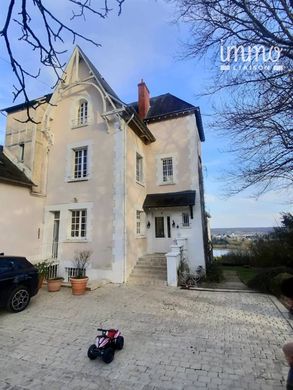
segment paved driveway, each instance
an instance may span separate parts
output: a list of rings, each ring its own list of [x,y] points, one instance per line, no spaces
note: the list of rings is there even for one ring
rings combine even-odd
[[[70,289],[64,288],[58,293],[48,293],[44,287],[26,311],[15,315],[0,311],[0,388],[9,390],[74,389],[136,389],[140,390],[163,389],[221,389],[225,390],[284,389],[284,380],[287,370],[281,349],[282,343],[293,339],[292,329],[269,297],[260,294],[198,291],[187,291],[170,288],[152,288],[133,286],[113,286],[109,285],[80,297],[72,297]],[[116,353],[114,361],[108,366],[99,360],[91,361],[86,356],[88,346],[93,342],[97,327],[101,324],[105,327],[119,327],[125,336],[125,349]]]

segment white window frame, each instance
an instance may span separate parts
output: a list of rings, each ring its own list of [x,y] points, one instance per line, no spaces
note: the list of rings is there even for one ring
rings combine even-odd
[[[171,157],[165,157],[161,159],[162,165],[162,182],[165,184],[173,183],[174,181],[174,170],[173,165],[174,167],[173,158]],[[171,165],[170,163],[171,161]]]
[[[73,240],[87,240],[88,215],[87,210],[87,209],[82,208],[84,209],[74,209],[70,210],[70,239]],[[86,218],[84,223],[82,223],[82,218]],[[82,227],[83,224],[86,226],[83,229]],[[74,219],[75,217],[75,221],[74,223]],[[73,230],[73,226],[75,227]]]
[[[187,212],[182,212],[182,227],[185,228],[190,228],[190,214]]]
[[[92,114],[91,108],[92,110],[92,104],[91,100],[90,95],[87,94],[83,95],[79,95],[74,98],[72,102],[71,115],[70,119],[71,123],[70,128],[75,129],[87,126],[92,123],[91,122]]]
[[[136,161],[135,165],[136,169],[135,173],[136,177],[136,182],[142,184],[144,183],[144,159],[142,155],[140,153],[136,152]]]
[[[156,160],[157,172],[156,177],[157,175],[157,185],[172,185],[176,184],[177,180],[177,154],[175,153],[169,153],[167,154],[161,154],[156,156]],[[164,174],[163,163],[168,159],[172,159],[172,173],[173,173],[172,177],[168,178],[164,180]]]
[[[75,180],[79,180],[86,179],[88,175],[88,146],[81,146],[83,147],[74,148],[73,151],[73,167],[72,178]]]
[[[85,99],[81,99],[79,102],[77,113],[77,125],[80,126],[86,126],[88,123],[88,111],[89,105],[87,100]]]
[[[136,231],[136,235],[138,238],[145,237],[146,229],[145,223],[146,219],[145,213],[143,210],[137,209],[136,212],[136,222],[135,227]]]
[[[59,241],[60,245],[58,249],[58,255],[62,258],[64,249],[68,248],[67,246],[63,247],[62,243],[87,243],[92,242],[93,236],[93,209],[94,205],[93,202],[79,202],[79,198],[77,203],[68,203],[56,204],[45,207],[45,228],[43,236],[43,247],[42,256],[48,256],[48,243],[52,243],[52,233],[53,225],[52,212],[60,211]],[[85,209],[87,213],[86,230],[86,238],[75,238],[71,236],[72,211],[78,210],[82,210]],[[68,266],[71,267],[72,266],[70,261],[68,261]],[[49,249],[51,251],[51,244]]]
[[[86,140],[72,144],[67,145],[66,166],[65,178],[65,182],[71,182],[86,181],[91,179],[92,171],[92,141],[90,140]],[[88,175],[75,178],[75,151],[86,148],[87,148],[87,174]]]

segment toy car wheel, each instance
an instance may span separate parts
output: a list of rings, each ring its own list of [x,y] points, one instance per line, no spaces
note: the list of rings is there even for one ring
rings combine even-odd
[[[103,354],[102,356],[102,360],[107,364],[111,363],[113,361],[114,357],[114,349],[112,348],[108,348],[106,349],[105,349]]]
[[[194,287],[196,284],[195,278],[193,277],[189,277],[186,281],[186,286],[189,290],[190,287]]]
[[[117,350],[122,350],[124,345],[124,337],[122,336],[118,336],[116,340],[116,346]]]
[[[97,358],[98,356],[98,352],[97,348],[95,344],[94,344],[89,347],[88,352],[87,354],[89,359],[93,360]]]
[[[30,301],[30,294],[26,286],[19,286],[13,290],[10,294],[9,298],[7,302],[7,309],[12,312],[19,312],[25,309],[28,305]]]

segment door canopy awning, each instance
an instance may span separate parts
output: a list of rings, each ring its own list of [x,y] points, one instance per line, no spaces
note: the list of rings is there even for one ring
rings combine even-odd
[[[174,192],[168,193],[148,194],[145,199],[143,206],[143,209],[154,208],[179,207],[182,206],[191,206],[195,205],[195,200],[196,192],[191,190],[186,190],[188,191]]]

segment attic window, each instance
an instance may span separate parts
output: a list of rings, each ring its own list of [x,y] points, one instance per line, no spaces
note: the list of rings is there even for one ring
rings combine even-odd
[[[77,122],[78,126],[80,126],[87,125],[88,121],[88,104],[87,100],[83,99],[81,100],[80,100],[78,108],[78,115]]]

